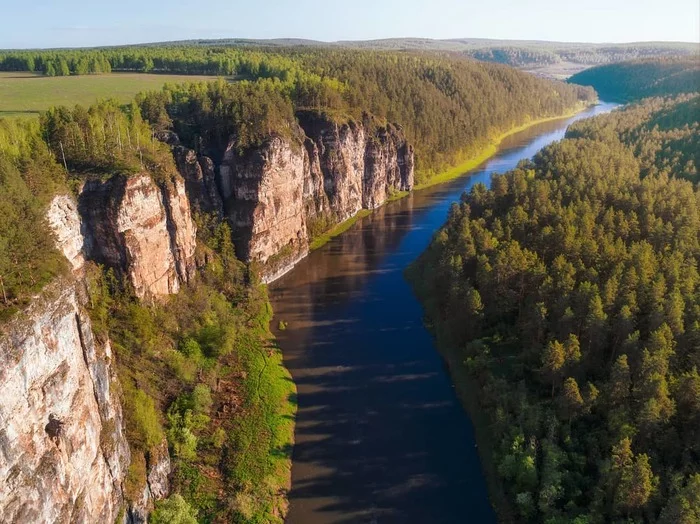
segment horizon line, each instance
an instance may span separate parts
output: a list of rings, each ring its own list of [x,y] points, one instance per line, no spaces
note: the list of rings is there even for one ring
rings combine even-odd
[[[250,37],[227,37],[215,38],[197,37],[178,40],[170,40],[113,44],[78,46],[34,47],[1,47],[0,51],[41,51],[64,50],[80,50],[162,45],[175,44],[184,44],[194,42],[220,42],[233,41],[260,44],[278,42],[280,47],[284,46],[283,42],[306,42],[310,45],[330,46],[363,43],[376,43],[394,41],[407,41],[452,42],[458,43],[471,41],[500,42],[576,45],[592,45],[597,46],[614,45],[667,44],[690,45],[697,46],[700,53],[700,41],[666,40],[609,41],[570,41],[531,39],[511,39],[480,37],[465,37],[435,38],[415,36],[399,37],[387,37],[371,39],[360,39],[356,40],[348,39],[328,41],[299,37],[249,38]]]

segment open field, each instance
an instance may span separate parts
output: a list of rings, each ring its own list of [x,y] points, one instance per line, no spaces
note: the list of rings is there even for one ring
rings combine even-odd
[[[38,74],[22,72],[0,72],[0,116],[36,116],[42,111],[56,105],[89,105],[101,98],[113,98],[125,103],[129,101],[140,91],[159,89],[164,83],[179,83],[191,81],[200,81],[217,79],[213,76],[203,76],[133,73],[114,73],[110,74],[60,77],[48,77]]]

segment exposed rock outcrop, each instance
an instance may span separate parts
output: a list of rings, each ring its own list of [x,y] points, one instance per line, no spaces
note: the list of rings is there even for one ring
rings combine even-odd
[[[393,126],[388,126],[379,129],[375,135],[370,138],[365,149],[362,206],[366,209],[372,209],[381,206],[391,194],[397,191],[409,191],[413,188],[414,180],[414,161],[413,148],[406,141],[402,132]]]
[[[165,183],[161,184],[159,188],[162,194],[162,202],[166,217],[166,224],[170,242],[170,250],[174,258],[175,268],[179,283],[189,282],[193,278],[195,270],[196,227],[191,215],[190,202],[182,178],[174,177]]]
[[[303,190],[306,164],[305,151],[301,145],[293,141],[274,136],[259,147],[250,150],[242,156],[237,155],[232,147],[227,148],[222,160],[220,171],[224,187],[232,190],[225,202],[225,209],[233,230],[239,256],[244,259],[266,262],[275,257],[284,258],[287,263],[294,263],[308,253],[308,241]]]
[[[179,177],[157,185],[147,173],[130,177],[118,175],[105,181],[91,180],[85,183],[80,194],[78,208],[84,236],[84,252],[89,259],[113,268],[129,280],[138,298],[152,298],[178,292],[181,283],[189,281],[194,269],[194,256],[196,244],[196,227],[192,219],[183,181]]]
[[[330,207],[338,223],[351,217],[362,209],[365,154],[367,139],[364,125],[352,121],[340,124],[317,113],[306,112],[299,115],[299,122],[308,138],[315,144],[320,168],[323,178],[323,189],[328,199]]]
[[[0,522],[114,522],[122,503],[122,483],[129,461],[129,449],[123,432],[121,405],[115,393],[114,370],[109,342],[98,343],[93,336],[89,318],[82,308],[80,286],[72,281],[59,281],[49,286],[37,300],[5,329],[5,335],[0,341],[0,389],[3,393],[0,405],[0,493]]]
[[[149,455],[147,481],[151,497],[155,500],[162,500],[169,494],[170,486],[169,477],[171,473],[171,463],[168,448],[167,440],[164,439],[159,446],[153,449]]]
[[[83,269],[85,262],[85,257],[83,252],[84,238],[81,229],[81,222],[76,203],[73,198],[67,195],[57,195],[52,201],[47,212],[47,220],[55,235],[57,247],[63,253],[70,263],[74,273],[78,274]]]
[[[109,339],[97,341],[83,305],[88,294],[81,279],[87,259],[114,267],[132,286],[139,297],[149,299],[178,291],[181,284],[193,278],[196,233],[184,180],[176,175],[156,182],[146,173],[129,177],[118,175],[107,179],[86,181],[77,202],[69,195],[55,196],[47,211],[47,222],[55,234],[56,244],[72,265],[73,276],[50,284],[30,306],[3,327],[0,343],[0,479],[0,522],[114,522],[124,505],[123,483],[131,459],[125,436],[119,392]],[[131,501],[130,519],[145,522],[154,501],[167,497],[169,490],[170,459],[166,441],[149,453],[147,475],[142,501]],[[213,184],[213,167],[209,165],[207,179]]]
[[[141,488],[137,496],[134,500],[130,500],[128,510],[126,513],[127,519],[127,524],[145,524],[148,520],[149,513],[154,509],[156,501],[166,498],[170,492],[170,485],[171,463],[168,448],[167,440],[164,439],[161,444],[152,449],[148,454],[146,467],[147,471],[146,482]]]
[[[408,144],[400,127],[389,124],[380,127],[368,116],[362,124],[355,122],[338,123],[324,115],[312,112],[299,113],[299,122],[312,145],[307,147],[311,167],[317,162],[323,181],[322,189],[328,201],[328,207],[336,222],[342,222],[362,209],[371,209],[381,206],[391,194],[397,191],[411,191],[414,183],[414,155],[412,146]],[[324,208],[324,198],[315,197],[320,207]],[[316,208],[315,214],[328,213],[323,209]],[[309,177],[312,181],[310,185],[314,187],[312,170]]]
[[[284,136],[273,135],[259,145],[240,153],[232,139],[224,151],[213,151],[213,156],[219,159],[217,167],[208,156],[197,156],[194,151],[181,147],[178,141],[169,136],[168,143],[175,144],[173,152],[194,206],[203,211],[219,213],[223,202],[223,213],[231,225],[238,255],[244,260],[262,262],[264,280],[269,282],[284,273],[307,254],[311,232],[348,220],[362,209],[372,209],[380,206],[396,191],[411,191],[414,181],[414,154],[400,127],[389,124],[377,125],[369,115],[361,122],[350,120],[339,122],[323,114],[307,111],[298,113],[299,128]]]

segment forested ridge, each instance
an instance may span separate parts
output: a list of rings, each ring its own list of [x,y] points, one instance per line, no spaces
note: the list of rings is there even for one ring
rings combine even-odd
[[[253,134],[280,130],[293,124],[291,115],[300,108],[329,112],[337,117],[360,119],[367,113],[379,119],[401,124],[417,152],[417,170],[420,179],[458,163],[475,154],[494,137],[530,120],[560,115],[570,111],[579,103],[591,103],[596,97],[592,89],[536,78],[501,65],[479,63],[456,55],[353,50],[313,47],[251,48],[173,45],[74,50],[25,51],[0,53],[0,70],[36,70],[51,74],[80,74],[114,71],[125,71],[222,75],[237,80],[230,86],[219,83],[217,87],[166,87],[157,124],[165,123],[164,113],[182,133],[200,136],[227,133],[240,127],[242,120],[236,118],[246,111],[255,117]]]
[[[367,113],[380,121],[395,122],[402,126],[416,150],[417,174],[419,182],[475,154],[497,136],[532,119],[561,115],[583,103],[591,103],[595,98],[594,90],[533,77],[504,66],[477,63],[460,58],[378,52],[314,50],[286,50],[283,62],[259,68],[266,73],[255,81],[184,86],[166,86],[162,93],[150,93],[140,98],[145,117],[161,127],[171,125],[186,139],[200,137],[210,146],[233,134],[244,148],[272,132],[283,132],[295,126],[294,113],[300,110],[321,111],[341,120],[360,119]]]
[[[447,222],[408,273],[457,379],[476,396],[479,444],[503,520],[556,523],[651,522],[692,524],[700,521],[700,274],[700,193],[697,182],[698,127],[696,94],[673,99],[649,99],[625,109],[574,124],[563,141],[547,147],[511,172],[493,176],[491,190],[478,184],[452,208]]]
[[[700,83],[700,57],[697,53],[682,57],[649,58],[600,66],[583,71],[568,78],[570,83],[594,87],[601,97],[607,100],[628,101],[637,100],[647,97],[696,92]]]

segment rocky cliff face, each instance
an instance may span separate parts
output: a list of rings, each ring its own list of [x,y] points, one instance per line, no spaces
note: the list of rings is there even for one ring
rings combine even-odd
[[[0,522],[114,522],[122,503],[122,483],[129,461],[129,449],[122,430],[122,411],[116,392],[111,349],[108,341],[101,343],[94,339],[89,318],[81,306],[81,288],[75,281],[61,281],[54,284],[9,326],[0,342],[0,389],[3,393],[0,405],[0,478]]]
[[[336,221],[341,222],[351,217],[362,208],[365,164],[364,160],[367,142],[365,126],[352,121],[341,125],[315,113],[301,113],[299,122],[308,138],[315,144],[318,161],[323,178],[323,190],[328,199],[331,212],[335,215]]]
[[[209,157],[198,155],[177,144],[173,149],[179,170],[187,182],[187,192],[199,210],[218,213],[221,208],[231,225],[238,254],[243,259],[263,263],[265,281],[274,280],[307,254],[311,226],[316,223],[330,226],[348,219],[360,210],[379,207],[395,191],[411,191],[414,181],[414,154],[400,127],[389,125],[378,125],[368,116],[361,122],[337,122],[327,116],[313,112],[302,112],[297,115],[300,128],[289,137],[271,136],[262,145],[238,154],[232,141],[225,150],[214,155],[221,159],[216,167]],[[170,137],[169,143],[178,143]]]
[[[84,184],[79,197],[78,210],[83,238],[83,251],[87,258],[115,269],[129,281],[138,297],[149,299],[178,292],[181,283],[188,282],[194,271],[194,256],[196,244],[196,228],[192,219],[184,181],[178,177],[157,185],[149,175],[142,174],[130,177],[115,176],[105,181],[93,179]]]
[[[76,203],[69,195],[58,195],[52,201],[47,212],[47,220],[51,228],[55,235],[57,247],[63,253],[70,263],[74,273],[79,274],[83,268],[85,263],[84,247],[85,241],[81,230],[82,226],[80,217]]]
[[[167,440],[165,438],[160,445],[151,450],[147,458],[147,475],[146,482],[143,486],[136,500],[131,500],[126,515],[126,524],[146,524],[148,520],[148,515],[154,508],[154,502],[166,498],[170,492],[170,485],[171,463],[169,453]]]
[[[380,126],[367,117],[362,124],[354,122],[338,123],[318,113],[299,113],[299,122],[312,145],[307,147],[311,166],[317,165],[322,179],[322,188],[324,195],[318,195],[319,189],[314,183],[314,169],[310,173],[311,184],[317,194],[311,195],[320,205],[314,211],[316,215],[331,212],[336,222],[346,220],[362,209],[371,209],[381,206],[391,194],[397,191],[411,191],[414,183],[414,157],[413,148],[407,142],[401,129],[391,124]],[[329,207],[324,210],[326,199]]]
[[[178,170],[185,180],[186,190],[193,208],[203,213],[215,213],[219,218],[223,218],[223,204],[219,190],[216,184],[215,167],[214,163],[208,156],[199,156],[192,150],[176,144],[173,148],[173,153]]]
[[[237,155],[231,147],[227,148],[220,167],[220,176],[223,183],[226,213],[232,226],[239,256],[244,259],[266,262],[275,257],[283,258],[285,264],[293,264],[308,253],[308,241],[303,192],[306,162],[305,151],[299,143],[274,136],[261,146],[250,150],[242,156]],[[271,267],[271,273],[279,269]]]
[[[128,523],[145,523],[154,501],[169,495],[170,460],[166,441],[148,456],[147,480],[141,500],[131,501],[127,513],[122,488],[131,457],[125,435],[116,373],[109,340],[98,341],[93,334],[89,318],[83,307],[87,294],[82,278],[88,259],[107,264],[130,281],[139,297],[150,298],[178,291],[179,285],[193,277],[196,230],[192,219],[184,180],[177,177],[156,184],[144,174],[128,178],[120,176],[84,184],[77,203],[70,195],[55,196],[47,211],[47,220],[55,235],[57,246],[71,263],[74,276],[53,283],[9,324],[3,325],[0,340],[0,467],[0,522],[114,522],[119,513],[128,517]]]

